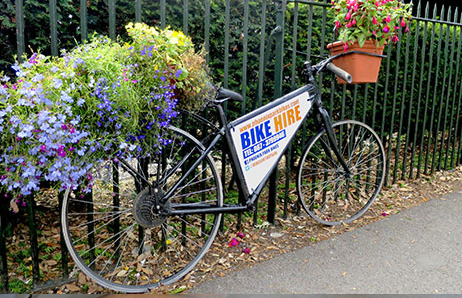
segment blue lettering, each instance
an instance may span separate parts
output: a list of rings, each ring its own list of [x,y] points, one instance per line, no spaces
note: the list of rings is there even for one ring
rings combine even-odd
[[[263,130],[264,126],[264,124],[261,124],[255,128],[256,136],[256,142],[260,142],[260,141],[265,139],[265,134]]]
[[[270,120],[269,120],[257,126],[252,128],[248,131],[241,133],[241,139],[242,149],[245,149],[252,145],[256,144],[266,139],[272,135],[270,124]]]
[[[251,144],[250,138],[249,137],[249,133],[247,132],[243,132],[241,135],[241,139],[242,149],[244,149],[248,148]]]
[[[266,137],[268,137],[272,135],[270,124],[270,120],[269,120],[264,123],[266,132]]]

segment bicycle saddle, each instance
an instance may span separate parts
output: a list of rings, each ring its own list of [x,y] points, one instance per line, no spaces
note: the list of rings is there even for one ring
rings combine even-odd
[[[229,99],[234,100],[239,102],[243,102],[244,100],[242,96],[238,93],[222,87],[219,87],[217,91],[216,101],[223,102]]]

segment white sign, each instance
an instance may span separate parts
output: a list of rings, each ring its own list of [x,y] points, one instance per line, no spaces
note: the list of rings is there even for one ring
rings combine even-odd
[[[232,138],[238,155],[239,163],[244,175],[249,193],[252,193],[277,161],[288,145],[292,137],[300,126],[311,107],[312,103],[309,99],[309,92],[304,92],[299,95],[245,121],[235,126],[231,131]]]

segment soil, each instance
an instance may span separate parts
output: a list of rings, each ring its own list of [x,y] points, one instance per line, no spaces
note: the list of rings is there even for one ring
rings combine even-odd
[[[160,288],[152,293],[176,293],[185,292],[199,283],[267,260],[274,257],[329,238],[382,219],[386,217],[433,199],[442,197],[446,194],[462,190],[462,166],[450,171],[438,172],[431,175],[421,174],[419,179],[411,181],[399,181],[395,184],[384,188],[379,197],[363,216],[349,225],[330,227],[319,224],[308,216],[303,210],[297,213],[295,202],[288,202],[289,210],[287,218],[283,218],[282,203],[278,202],[278,211],[274,225],[266,222],[266,213],[263,209],[259,215],[259,220],[255,226],[252,218],[253,214],[243,214],[241,227],[236,226],[236,217],[230,216],[225,219],[226,230],[219,233],[212,246],[202,261],[197,265],[195,269],[184,278],[174,284]],[[59,252],[59,211],[56,204],[48,203],[57,199],[40,200],[37,208],[39,221],[37,229],[40,230],[39,241],[41,248],[41,279],[45,282],[44,286],[31,290],[37,293],[86,293],[90,294],[111,292],[93,283],[80,272],[74,282],[58,285],[54,284],[62,275],[60,265],[53,257]],[[21,222],[15,226],[12,237],[7,240],[9,253],[21,250],[28,241],[28,230],[25,224]],[[9,275],[10,280],[15,279],[30,283],[31,276],[17,269],[20,265],[17,258],[8,257]],[[31,258],[25,256],[22,262],[29,269]],[[233,246],[228,245],[234,237],[240,243]],[[265,199],[260,199],[262,205],[266,206]],[[49,257],[44,251],[50,251]],[[292,197],[296,197],[295,190]]]

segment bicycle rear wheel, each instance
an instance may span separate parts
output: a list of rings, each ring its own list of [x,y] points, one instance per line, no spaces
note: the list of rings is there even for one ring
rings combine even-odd
[[[301,204],[308,214],[320,223],[327,225],[337,225],[343,223],[350,223],[359,217],[368,209],[380,192],[385,176],[385,154],[383,146],[377,134],[368,126],[360,122],[352,120],[346,120],[334,123],[333,128],[337,145],[351,173],[346,173],[332,149],[325,130],[319,131],[309,142],[300,160],[297,182],[297,188]]]
[[[68,190],[65,195],[61,214],[62,218],[64,239],[77,266],[87,275],[100,285],[116,291],[131,293],[141,292],[177,281],[189,272],[203,256],[215,238],[222,214],[168,216],[160,211],[174,209],[176,204],[199,204],[205,208],[223,206],[223,196],[221,181],[212,158],[209,154],[186,178],[176,190],[168,202],[160,206],[158,202],[185,173],[203,152],[204,148],[199,141],[181,129],[171,127],[163,133],[162,137],[165,141],[161,149],[153,149],[151,153],[143,158],[130,161],[126,164],[107,160],[95,166],[92,172],[91,188],[89,193]]]

